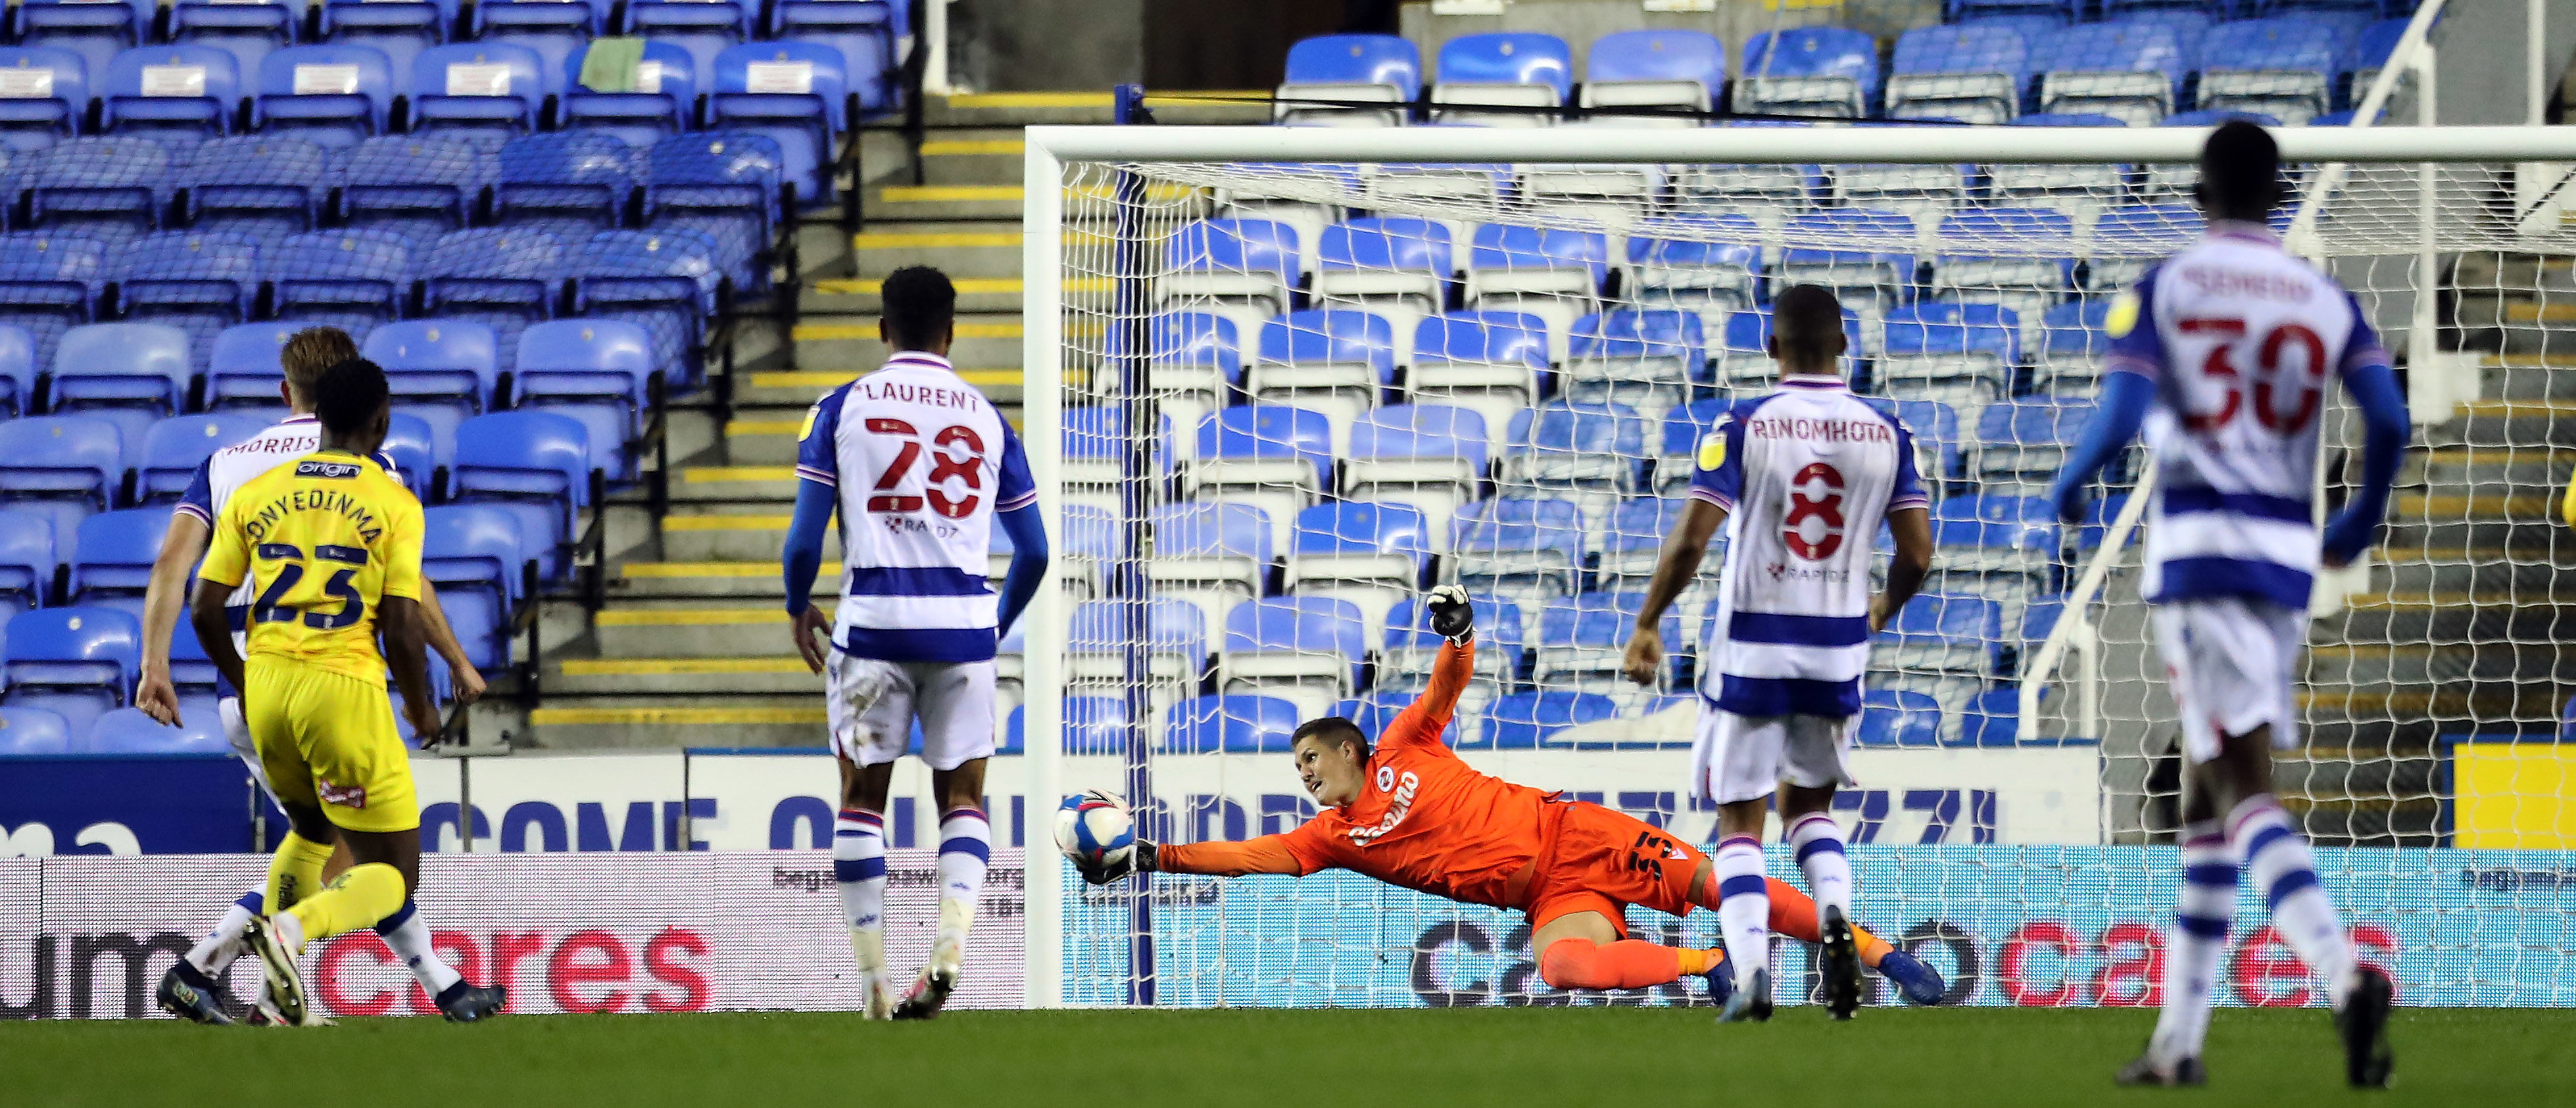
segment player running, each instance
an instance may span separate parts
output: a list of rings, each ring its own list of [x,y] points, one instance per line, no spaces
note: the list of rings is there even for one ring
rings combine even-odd
[[[982,394],[953,371],[946,357],[954,336],[954,287],[937,269],[907,266],[883,281],[880,336],[894,352],[884,366],[828,393],[807,414],[799,452],[800,493],[782,555],[787,607],[797,648],[813,672],[828,673],[827,722],[840,767],[842,806],[834,828],[834,863],[869,1018],[929,1018],[956,986],[989,855],[990,830],[982,805],[985,762],[996,746],[995,645],[1025,608],[1044,575],[1049,552],[1026,457],[1016,433]],[[893,764],[905,751],[917,719],[941,817],[937,873],[941,888],[939,931],[921,975],[897,1003],[886,967],[883,912],[886,883],[884,818]],[[838,509],[843,550],[837,621],[810,602],[825,533]],[[1015,550],[999,597],[986,581],[990,532],[997,521]]]
[[[2355,299],[2327,275],[2283,249],[2266,222],[2285,195],[2275,141],[2263,128],[2240,120],[2217,127],[2204,146],[2195,194],[2209,221],[2204,239],[2140,276],[2108,313],[2111,346],[2097,411],[2051,491],[2061,518],[2079,519],[2094,475],[2127,445],[2143,423],[2159,471],[2141,584],[2180,719],[2188,762],[2179,839],[2184,882],[2164,953],[2163,1010],[2146,1052],[2118,1073],[2120,1084],[2199,1085],[2205,1081],[2202,1047],[2237,892],[2238,867],[2249,866],[2284,941],[2327,985],[2351,1085],[2384,1086],[2393,1062],[2385,1031],[2394,990],[2385,972],[2359,963],[2295,820],[2272,795],[2272,751],[2299,744],[2295,687],[2315,570],[2347,565],[2374,543],[2410,429],[2390,360]],[[2322,401],[2329,371],[2338,374],[2366,425],[2362,485],[2319,537],[2312,506]]]
[[[170,648],[191,577],[207,547],[209,530],[237,486],[318,449],[320,426],[313,414],[317,381],[330,366],[359,357],[355,343],[340,329],[314,326],[294,333],[279,351],[285,378],[280,390],[291,416],[248,440],[214,453],[197,471],[174,512],[150,578],[145,603],[143,660],[134,704],[165,725],[179,723],[178,697],[170,676]],[[265,904],[262,887],[252,888],[226,909],[218,925],[165,973],[155,991],[156,1002],[167,1012],[202,1023],[229,1024],[216,981],[234,959],[248,950],[242,934]],[[501,1009],[504,991],[470,985],[434,951],[429,928],[408,901],[374,926],[385,943],[406,964],[446,1018],[468,1023]],[[456,699],[470,704],[484,692],[484,682],[450,630],[428,581],[422,580],[419,594],[430,643],[448,661]],[[236,685],[219,680],[218,712],[228,741],[273,802],[275,797],[243,719]],[[229,610],[236,653],[247,652],[248,616],[255,593],[246,585],[232,597]],[[335,847],[325,875],[335,875],[350,863],[346,846]],[[374,459],[399,486],[399,471],[380,451]]]
[[[1709,858],[1686,842],[1625,813],[1479,773],[1439,740],[1473,668],[1472,609],[1463,590],[1445,585],[1426,598],[1431,628],[1446,639],[1423,696],[1388,723],[1374,749],[1355,723],[1335,716],[1308,721],[1293,733],[1292,754],[1300,779],[1323,811],[1293,831],[1243,841],[1159,845],[1139,840],[1132,853],[1108,864],[1075,857],[1086,881],[1101,885],[1139,871],[1229,876],[1276,874],[1302,876],[1333,868],[1348,869],[1396,886],[1473,904],[1519,909],[1527,916],[1540,977],[1554,989],[1646,988],[1702,975],[1718,1000],[1731,989],[1726,950],[1748,952],[1748,960],[1767,961],[1768,943],[1704,950],[1669,947],[1628,938],[1624,907],[1634,903],[1679,916],[1695,907],[1718,909],[1722,893]],[[1862,959],[1880,970],[1915,1004],[1938,1003],[1945,984],[1932,968],[1867,932],[1852,929]],[[1780,933],[1813,942],[1819,937],[1813,903],[1781,885],[1770,901],[1771,926]]]
[[[1761,949],[1767,895],[1761,837],[1775,785],[1784,832],[1819,906],[1825,1000],[1836,1019],[1850,1019],[1860,1000],[1860,965],[1849,920],[1853,884],[1840,826],[1829,811],[1836,788],[1852,781],[1843,763],[1860,707],[1871,636],[1914,595],[1930,565],[1932,540],[1910,432],[1900,420],[1854,396],[1836,368],[1846,342],[1839,303],[1825,289],[1801,284],[1776,298],[1768,350],[1783,372],[1777,392],[1735,404],[1702,440],[1684,514],[1665,541],[1626,654],[1624,670],[1632,680],[1652,685],[1664,665],[1658,620],[1695,573],[1716,527],[1732,521],[1715,629],[1700,667],[1701,715],[1694,748],[1693,793],[1718,804],[1722,839],[1715,854],[1721,924],[1730,950]],[[1747,961],[1734,967],[1738,987],[1721,1019],[1767,1020],[1773,1002],[1767,966]],[[1870,596],[1871,549],[1883,518],[1897,545],[1883,595]]]
[[[386,920],[418,884],[419,817],[409,764],[384,687],[389,664],[415,735],[434,736],[441,727],[427,675],[421,595],[422,509],[412,494],[372,459],[386,433],[391,409],[386,377],[374,363],[350,359],[323,372],[313,392],[321,429],[318,452],[276,467],[236,488],[218,516],[191,609],[191,622],[215,667],[241,695],[241,710],[266,780],[292,827],[274,857],[262,899],[267,911],[246,925],[244,937],[265,963],[264,1015],[288,1026],[324,1022],[308,1004],[297,959],[306,943]],[[248,620],[246,661],[230,635],[230,598],[246,583],[257,591]],[[335,839],[346,844],[355,864],[325,886],[321,874]]]

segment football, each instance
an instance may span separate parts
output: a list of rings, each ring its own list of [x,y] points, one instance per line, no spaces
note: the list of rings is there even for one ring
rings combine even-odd
[[[1065,800],[1060,808],[1056,829],[1056,843],[1067,856],[1098,862],[1113,862],[1133,849],[1134,836],[1130,812],[1126,805],[1116,797],[1096,790]]]

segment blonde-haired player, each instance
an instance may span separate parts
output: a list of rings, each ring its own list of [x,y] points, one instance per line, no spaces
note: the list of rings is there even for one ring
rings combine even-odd
[[[190,611],[193,625],[217,670],[241,691],[244,720],[270,786],[293,827],[273,859],[261,915],[244,935],[263,960],[267,983],[262,1012],[287,1025],[312,1023],[297,959],[305,943],[376,923],[400,908],[417,882],[419,814],[405,749],[383,686],[389,663],[415,734],[436,735],[441,725],[429,689],[420,598],[423,513],[415,497],[372,459],[389,426],[389,388],[380,367],[354,358],[328,369],[318,383],[319,451],[276,467],[236,488],[218,518]],[[247,628],[248,660],[236,651],[229,631],[228,600],[247,581],[256,590]],[[355,864],[326,886],[320,876],[335,839],[346,844]]]

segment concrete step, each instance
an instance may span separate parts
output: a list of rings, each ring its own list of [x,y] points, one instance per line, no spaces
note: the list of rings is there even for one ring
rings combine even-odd
[[[633,697],[549,697],[545,706],[531,711],[529,721],[539,747],[562,750],[611,748],[668,749],[687,747],[813,747],[827,744],[825,708],[820,697],[807,693],[733,696],[705,700],[640,703]]]
[[[2439,829],[2442,803],[2428,798],[2394,800],[2377,798],[2332,801],[2284,796],[2285,806],[2301,816],[2303,831],[2315,845],[2341,847],[2431,847],[2443,844]]]
[[[2463,291],[2484,290],[2520,291],[2547,289],[2576,290],[2576,268],[2567,257],[2489,252],[2468,252],[2458,258],[2454,284]]]
[[[800,314],[807,317],[873,316],[881,309],[880,277],[833,277],[810,282],[799,304]],[[954,280],[958,298],[958,310],[962,316],[979,313],[1018,312],[1022,307],[1022,281],[1016,277],[964,278]]]
[[[725,459],[733,465],[759,465],[794,464],[806,406],[740,407],[724,430]]]
[[[2371,583],[2376,591],[2389,594],[2474,593],[2544,596],[2557,592],[2576,592],[2563,582],[2576,579],[2576,570],[2550,559],[2547,551],[2469,550],[2434,550],[2418,548],[2381,550]]]
[[[776,601],[783,597],[784,588],[779,564],[775,557],[765,560],[676,562],[668,561],[642,561],[625,563],[607,585],[612,600],[623,598],[648,599],[725,599],[752,598]],[[842,569],[838,560],[828,560],[817,569],[818,582],[837,581]]]
[[[2421,443],[2428,448],[2463,446],[2490,448],[2552,445],[2576,446],[2576,400],[2497,399],[2477,400],[2464,405],[2458,418],[2425,427],[2421,433]]]
[[[1063,124],[1109,124],[1114,122],[1114,102],[1109,92],[1009,92],[957,94],[925,102],[924,123],[934,127],[981,128]],[[1171,91],[1147,95],[1144,106],[1163,124],[1252,124],[1269,122],[1268,104],[1223,101],[1222,97],[1244,98],[1267,96],[1269,91]]]
[[[2312,646],[2307,654],[2306,680],[2315,687],[2436,686],[2465,681],[2576,680],[2576,650],[2562,649],[2555,643],[2445,643]]]
[[[2282,792],[2321,801],[2359,799],[2428,798],[2435,795],[2433,785],[2440,761],[2430,757],[2392,757],[2384,751],[2306,748],[2282,752],[2275,760],[2275,779]]]
[[[2491,357],[2483,368],[2484,396],[2505,399],[2551,399],[2576,401],[2576,372],[2576,354],[2518,355]]]
[[[870,220],[881,219],[904,221],[931,220],[967,220],[1015,223],[1022,215],[1022,187],[1018,184],[930,184],[889,183],[872,185],[862,203]]]
[[[2477,642],[2549,643],[2576,636],[2576,595],[2454,594],[2387,594],[2350,598],[2343,610],[2313,623],[2309,639],[2312,644],[2468,643]]]
[[[740,503],[746,501],[772,502],[784,507],[792,506],[798,492],[798,479],[793,465],[696,465],[679,468],[671,488],[673,503],[702,502]]]
[[[748,505],[740,512],[709,511],[668,515],[663,522],[663,559],[672,562],[777,562],[791,518],[786,504],[765,507]],[[823,547],[825,559],[838,559],[840,550],[836,531],[827,533]]]
[[[550,704],[554,696],[603,696],[819,694],[824,690],[824,678],[809,671],[801,658],[790,654],[765,657],[682,657],[567,659],[544,678]]]
[[[2523,447],[2481,447],[2455,446],[2416,452],[2411,456],[2413,481],[2431,486],[2427,492],[2456,493],[2473,487],[2480,492],[2473,495],[2497,495],[2507,492],[2506,485],[2535,492],[2563,485],[2568,468],[2576,462],[2576,450],[2540,445]]]
[[[918,265],[934,266],[954,279],[1020,276],[1023,240],[1019,227],[977,223],[892,221],[871,224],[852,239],[860,276],[880,278],[902,267]]]
[[[1025,145],[1016,126],[947,130],[930,133],[921,146],[925,184],[1016,184],[1022,180]]]
[[[787,615],[779,604],[723,601],[632,600],[603,609],[593,618],[598,657],[610,659],[663,658],[682,652],[694,657],[773,657],[793,648]],[[828,595],[816,601],[828,614],[835,604]]]

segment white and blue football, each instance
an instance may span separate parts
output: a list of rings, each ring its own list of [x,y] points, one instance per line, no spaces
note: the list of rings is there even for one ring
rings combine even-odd
[[[1096,863],[1114,863],[1133,851],[1134,835],[1131,814],[1125,803],[1113,796],[1096,790],[1064,800],[1060,807],[1056,828],[1056,843],[1067,856]]]

